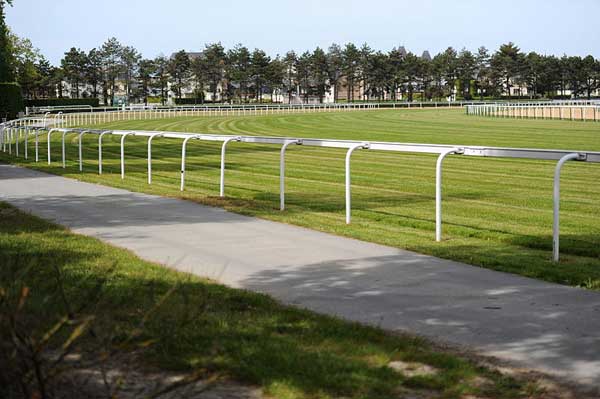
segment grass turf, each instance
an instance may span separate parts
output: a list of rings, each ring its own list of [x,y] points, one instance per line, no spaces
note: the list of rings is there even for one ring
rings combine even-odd
[[[25,323],[22,330],[39,337],[67,313],[74,318],[72,311],[93,300],[86,312],[96,318],[90,328],[96,332],[81,336],[78,346],[85,347],[97,336],[110,336],[115,347],[141,350],[146,359],[160,368],[174,370],[205,370],[207,375],[219,375],[262,387],[267,395],[283,399],[302,398],[390,398],[426,392],[428,397],[451,398],[468,397],[510,398],[531,397],[542,393],[533,383],[517,380],[479,366],[471,361],[435,348],[419,338],[389,334],[384,331],[281,305],[267,296],[229,288],[143,261],[126,251],[85,236],[73,234],[63,228],[19,211],[0,201],[0,251],[3,263],[0,275],[0,322],[8,322],[11,292],[19,293],[22,287],[29,287],[29,296],[20,312]],[[438,373],[425,376],[405,376],[387,366],[392,361],[415,362],[433,367]],[[63,343],[57,339],[51,342],[50,349]],[[64,299],[57,288],[60,281],[65,293]],[[101,287],[100,296],[91,298],[97,287]]]
[[[224,207],[233,211],[388,245],[554,282],[600,289],[600,168],[595,164],[571,163],[563,169],[561,216],[561,264],[551,263],[552,231],[552,182],[555,163],[543,161],[453,156],[444,161],[444,242],[434,243],[434,210],[435,156],[425,155],[360,151],[352,155],[353,221],[348,227],[344,222],[344,150],[291,146],[287,156],[287,211],[278,212],[279,146],[230,143],[227,154],[226,199],[218,199],[220,143],[192,141],[188,147],[185,193],[179,193],[180,140],[155,139],[153,147],[153,185],[146,184],[146,139],[131,137],[126,138],[126,179],[122,182],[119,175],[119,138],[106,136],[104,147],[104,175],[97,176],[97,140],[89,137],[85,140],[83,175],[77,169],[77,140],[75,134],[69,136],[67,169],[63,170],[57,164],[25,162],[2,154],[0,159],[83,180],[157,194],[179,197]],[[496,119],[467,116],[460,110],[394,110],[244,117],[181,118],[111,123],[102,128],[160,130],[214,133],[474,145],[600,150],[600,124],[593,123],[547,120]],[[54,160],[59,161],[59,138],[56,134]],[[45,158],[45,143],[42,139],[41,156]]]

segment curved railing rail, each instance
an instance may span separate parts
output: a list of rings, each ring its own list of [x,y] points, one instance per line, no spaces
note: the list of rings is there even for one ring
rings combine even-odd
[[[346,223],[351,223],[351,185],[350,174],[351,154],[356,150],[436,154],[438,158],[436,165],[436,229],[435,240],[441,242],[442,228],[442,176],[443,160],[449,156],[495,157],[506,158],[518,158],[557,161],[554,179],[553,260],[559,261],[559,226],[560,172],[564,164],[569,160],[583,162],[600,163],[600,152],[551,149],[539,149],[432,144],[343,140],[306,138],[255,136],[223,135],[161,131],[101,130],[70,128],[50,128],[36,125],[34,120],[28,126],[18,122],[8,123],[0,125],[0,142],[3,151],[12,154],[13,144],[17,149],[20,141],[24,142],[24,156],[27,160],[28,136],[35,135],[35,143],[36,163],[38,158],[39,132],[46,132],[48,139],[48,164],[51,164],[51,133],[62,132],[62,167],[66,168],[65,136],[69,134],[78,134],[79,168],[82,171],[83,154],[81,137],[85,134],[97,135],[99,142],[99,173],[102,173],[102,138],[107,135],[120,136],[121,179],[125,179],[125,138],[130,135],[148,138],[148,184],[151,184],[152,163],[151,143],[153,138],[160,136],[161,138],[182,140],[180,190],[185,190],[185,174],[186,146],[189,140],[215,141],[223,143],[221,150],[220,196],[224,196],[225,191],[226,147],[227,143],[234,141],[241,143],[246,143],[282,146],[280,157],[280,209],[284,211],[285,163],[285,149],[292,144],[317,147],[346,149],[345,182]]]

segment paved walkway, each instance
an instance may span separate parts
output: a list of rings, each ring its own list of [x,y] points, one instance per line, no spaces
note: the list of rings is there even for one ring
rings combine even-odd
[[[210,277],[229,285],[268,293],[285,302],[394,330],[404,330],[476,349],[481,353],[516,362],[520,365],[560,375],[574,382],[591,386],[600,386],[600,293],[551,284],[383,246],[335,236],[301,228],[239,215],[185,201],[135,193],[60,177],[7,165],[0,165],[0,199],[34,214],[70,227],[74,231],[132,250],[143,258],[200,275]]]

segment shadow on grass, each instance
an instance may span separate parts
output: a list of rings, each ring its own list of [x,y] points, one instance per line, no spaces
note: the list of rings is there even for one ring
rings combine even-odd
[[[560,249],[561,253],[566,254],[586,257],[600,259],[600,234],[596,235],[590,234],[585,235],[577,234],[561,234],[560,239]],[[553,236],[540,236],[520,235],[513,237],[512,244],[539,250],[552,251]]]

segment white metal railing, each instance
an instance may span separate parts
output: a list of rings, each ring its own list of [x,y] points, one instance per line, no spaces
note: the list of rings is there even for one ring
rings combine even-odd
[[[62,167],[66,168],[65,135],[73,133],[78,135],[79,171],[83,170],[82,138],[84,134],[93,134],[98,136],[99,144],[99,173],[102,174],[102,138],[106,135],[120,136],[121,179],[125,179],[125,138],[130,135],[148,138],[148,183],[152,184],[151,173],[151,143],[153,138],[158,137],[182,140],[181,159],[180,191],[185,189],[185,175],[186,147],[189,140],[200,140],[222,142],[221,153],[220,196],[224,197],[226,161],[226,145],[233,141],[244,143],[281,145],[280,162],[280,209],[285,210],[285,152],[287,147],[292,144],[317,147],[346,149],[345,168],[345,187],[346,223],[351,223],[351,176],[350,172],[351,156],[354,151],[359,149],[366,150],[434,154],[438,156],[436,164],[436,189],[435,193],[436,227],[435,240],[441,242],[442,230],[442,176],[443,160],[450,155],[484,157],[518,158],[557,161],[554,179],[553,204],[553,260],[559,261],[559,221],[560,173],[564,163],[570,160],[582,162],[600,163],[600,152],[518,148],[471,146],[386,142],[369,142],[349,140],[255,136],[243,136],[151,131],[98,130],[69,128],[50,128],[33,124],[28,126],[17,123],[0,124],[0,142],[5,153],[7,148],[10,155],[13,141],[16,147],[23,135],[25,139],[24,144],[26,152],[28,144],[27,138],[31,133],[36,135],[35,147],[37,156],[38,150],[38,136],[40,131],[47,131],[48,163],[51,164],[51,133],[62,132],[61,146],[62,152]]]
[[[471,115],[504,118],[553,119],[568,120],[591,121],[600,121],[600,102],[594,101],[570,101],[566,102],[538,103],[485,104],[466,105],[465,110],[467,115]]]

